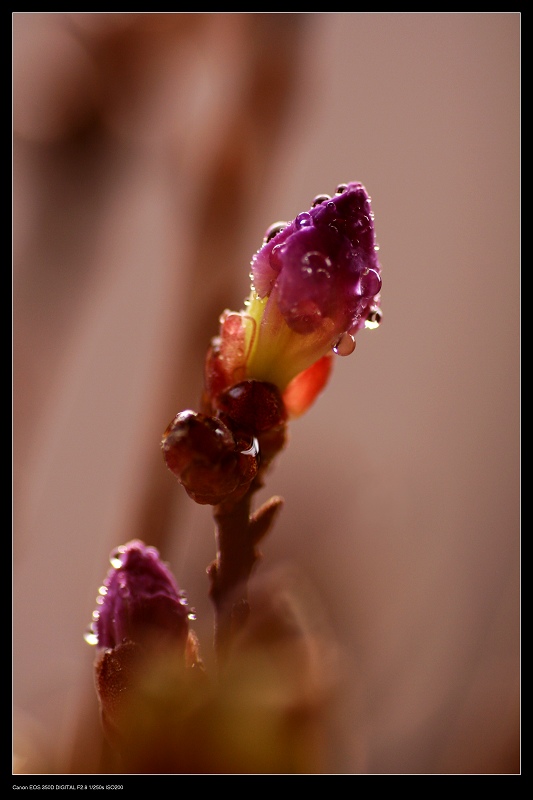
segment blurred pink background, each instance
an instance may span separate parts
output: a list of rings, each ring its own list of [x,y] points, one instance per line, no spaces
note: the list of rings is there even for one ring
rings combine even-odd
[[[92,676],[93,650],[82,640],[112,548],[136,536],[160,548],[197,612],[196,630],[208,665],[213,623],[205,569],[215,555],[211,508],[196,506],[166,470],[159,449],[160,436],[176,412],[199,406],[204,353],[224,308],[239,310],[248,291],[249,262],[269,224],[308,208],[314,196],[352,179],[363,182],[372,198],[383,276],[383,323],[377,331],[361,331],[353,356],[336,359],[331,383],[307,414],[291,424],[289,446],[276,463],[264,495],[282,494],[286,504],[264,546],[258,575],[287,568],[303,594],[312,596],[336,645],[339,673],[329,732],[331,774],[517,773],[520,769],[520,13],[62,13],[13,12],[14,227],[13,304],[14,379],[13,684],[15,771],[67,770],[79,741],[98,723]]]

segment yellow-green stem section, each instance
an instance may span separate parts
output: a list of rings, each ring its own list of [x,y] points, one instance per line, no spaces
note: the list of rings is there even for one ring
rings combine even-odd
[[[318,330],[308,334],[300,334],[290,329],[284,319],[273,295],[261,299],[252,291],[246,305],[246,309],[243,315],[246,332],[246,351],[250,347],[246,364],[247,378],[274,383],[283,392],[293,378],[330,351],[339,335],[335,330],[334,321],[326,317]]]

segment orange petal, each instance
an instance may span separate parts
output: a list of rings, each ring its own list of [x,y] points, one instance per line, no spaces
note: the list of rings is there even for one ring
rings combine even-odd
[[[283,398],[288,414],[291,418],[297,417],[304,413],[312,404],[320,392],[325,388],[331,373],[333,362],[331,354],[326,354],[305,370],[297,375],[288,385],[283,394]]]

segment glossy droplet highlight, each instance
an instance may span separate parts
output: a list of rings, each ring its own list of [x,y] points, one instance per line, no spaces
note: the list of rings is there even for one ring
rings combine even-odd
[[[354,352],[356,345],[356,341],[354,337],[349,332],[344,332],[333,347],[333,352],[337,355],[344,357],[350,355]]]
[[[308,212],[299,213],[295,219],[295,227],[298,229],[311,226],[313,223],[311,214]]]
[[[269,262],[270,266],[276,273],[280,272],[283,265],[283,255],[286,249],[284,244],[278,244],[274,246],[269,258]]]
[[[381,278],[378,272],[374,269],[370,268],[361,278],[361,293],[363,297],[373,297],[380,292],[382,284]]]
[[[256,437],[252,437],[251,445],[247,448],[240,451],[241,454],[247,456],[257,456],[259,453],[259,445],[258,441]]]
[[[285,221],[278,221],[269,226],[269,227],[265,233],[263,240],[263,245],[266,244],[286,227],[288,223]]]
[[[382,314],[381,309],[375,306],[370,309],[365,324],[365,329],[373,329],[378,328],[380,324],[382,319]]]
[[[110,564],[116,569],[118,569],[122,566],[124,553],[124,549],[122,546],[113,550],[109,557]]]
[[[312,202],[312,206],[314,207],[326,201],[331,199],[331,196],[327,194],[319,194],[314,198]]]
[[[96,646],[98,643],[98,637],[93,628],[90,624],[84,632],[84,639],[86,643],[92,646]]]

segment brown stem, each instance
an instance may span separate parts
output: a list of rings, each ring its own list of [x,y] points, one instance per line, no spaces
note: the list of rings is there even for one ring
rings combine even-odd
[[[252,487],[239,501],[231,503],[222,503],[215,508],[214,515],[216,526],[217,558],[208,569],[211,582],[210,595],[215,607],[215,650],[220,661],[224,660],[233,637],[246,621],[249,613],[248,584],[254,566],[261,556],[256,547],[271,526],[275,515],[283,501],[278,497],[273,497],[251,516],[250,512],[251,501],[254,490]]]

